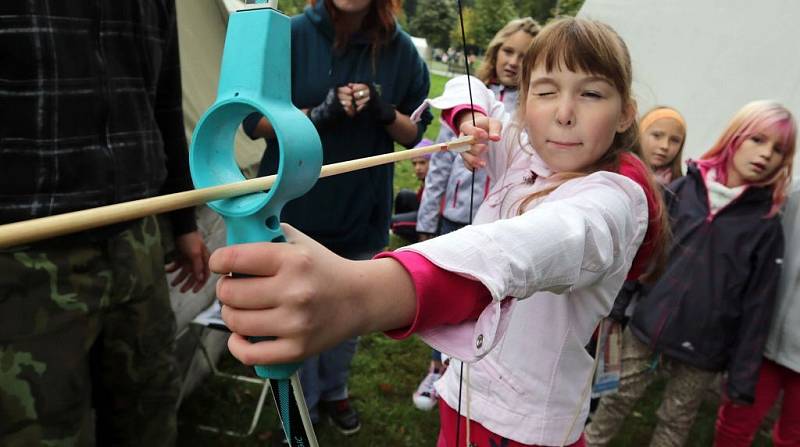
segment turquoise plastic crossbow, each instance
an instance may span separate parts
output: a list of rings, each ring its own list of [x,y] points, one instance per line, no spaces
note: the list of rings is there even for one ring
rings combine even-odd
[[[195,188],[203,188],[245,180],[234,158],[234,136],[242,120],[253,111],[265,115],[274,128],[280,149],[280,161],[275,182],[269,191],[211,202],[209,206],[224,218],[227,228],[227,244],[259,242],[286,242],[280,226],[280,212],[287,202],[306,193],[315,183],[319,175],[322,161],[321,143],[317,131],[308,118],[291,103],[291,40],[290,19],[278,11],[265,5],[250,5],[244,9],[231,14],[228,24],[216,101],[200,119],[194,133],[190,150],[190,167]],[[291,446],[318,446],[297,375],[298,364],[256,366],[256,372],[260,377],[269,379],[285,435]]]

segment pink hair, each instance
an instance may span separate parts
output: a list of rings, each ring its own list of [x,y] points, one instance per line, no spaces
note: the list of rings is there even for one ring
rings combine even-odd
[[[773,190],[773,203],[767,217],[772,217],[777,213],[784,202],[791,178],[797,131],[797,125],[791,113],[783,106],[777,102],[760,100],[748,103],[734,115],[727,128],[708,152],[703,155],[697,162],[698,166],[704,169],[715,169],[719,180],[723,183],[727,183],[728,168],[732,165],[734,155],[746,139],[773,127],[781,136],[780,144],[783,149],[783,158],[782,163],[770,177],[761,182],[756,186],[770,186]]]

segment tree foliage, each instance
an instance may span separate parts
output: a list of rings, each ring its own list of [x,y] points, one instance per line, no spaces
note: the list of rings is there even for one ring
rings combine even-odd
[[[557,8],[558,9],[554,8],[553,15],[564,16],[575,16],[579,11],[583,4],[585,0],[559,0],[557,3]]]
[[[278,4],[280,10],[289,16],[300,14],[308,3],[308,0],[280,0]]]
[[[417,0],[404,0],[403,3],[402,7],[403,11],[407,17],[412,17],[416,14]]]
[[[452,1],[446,0],[418,0],[416,4],[416,13],[409,21],[409,30],[412,35],[423,37],[427,40],[430,46],[438,48],[448,48],[450,41],[450,32],[456,24],[456,13]]]
[[[475,0],[474,15],[475,13],[474,28],[471,36],[466,37],[480,48],[485,48],[494,35],[511,19],[519,17],[511,0]]]
[[[474,8],[465,6],[462,11],[464,23],[464,30],[468,42],[474,42],[475,22],[475,15]],[[462,45],[461,21],[456,17],[456,21],[450,35],[451,46],[461,49]]]
[[[556,7],[557,0],[512,0],[518,17],[531,17],[541,24],[543,24],[551,17],[551,11]]]

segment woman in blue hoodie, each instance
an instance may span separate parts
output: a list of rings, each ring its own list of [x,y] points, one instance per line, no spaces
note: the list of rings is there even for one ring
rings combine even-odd
[[[409,37],[396,23],[399,0],[313,0],[303,13],[292,18],[292,102],[307,114],[319,132],[323,148],[323,162],[327,164],[391,152],[396,141],[409,149],[419,142],[432,117],[427,111],[417,123],[408,118],[427,96],[430,84],[428,70]],[[341,256],[351,259],[369,259],[387,245],[392,203],[393,165],[386,165],[321,179],[307,194],[288,203],[283,210],[282,218]],[[336,426],[345,434],[355,433],[361,427],[357,414],[349,405],[347,387],[350,364],[356,348],[356,339],[351,339],[326,352],[305,361],[301,373],[301,380],[312,418],[316,423],[321,409],[326,411]],[[277,171],[279,154],[273,129],[267,120],[258,113],[245,118],[243,129],[252,138],[266,138],[267,148],[261,162],[259,175],[270,175]]]

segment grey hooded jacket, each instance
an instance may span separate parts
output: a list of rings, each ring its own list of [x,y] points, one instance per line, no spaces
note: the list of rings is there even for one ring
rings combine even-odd
[[[485,170],[476,170],[472,194],[470,194],[470,186],[472,182],[472,173],[464,164],[460,155],[454,152],[447,151],[434,153],[431,158],[430,167],[425,180],[425,187],[418,212],[416,230],[421,233],[437,234],[440,216],[455,223],[465,225],[470,223],[470,200],[473,200],[472,211],[474,216],[488,191],[490,180],[486,175]],[[488,86],[503,103],[506,110],[512,113],[516,107],[518,90],[505,88],[496,84]],[[453,139],[457,136],[444,122],[435,143],[442,143]]]
[[[786,245],[783,269],[779,284],[778,294],[776,302],[770,331],[765,350],[765,356],[773,361],[794,371],[800,372],[800,185],[794,183],[793,190],[789,196],[783,218],[783,225]]]

